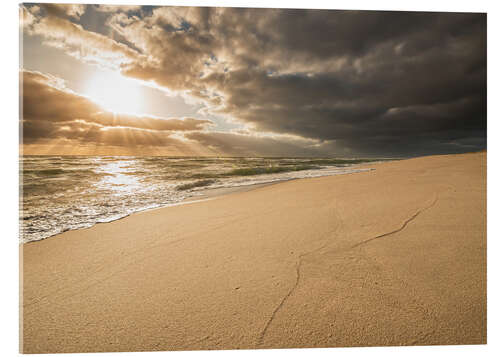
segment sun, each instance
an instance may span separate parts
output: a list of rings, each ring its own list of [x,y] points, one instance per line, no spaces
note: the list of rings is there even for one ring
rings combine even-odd
[[[116,72],[107,71],[103,71],[96,75],[90,78],[87,82],[83,93],[104,109],[114,113],[140,114],[144,111],[143,86],[137,81],[127,78]]]

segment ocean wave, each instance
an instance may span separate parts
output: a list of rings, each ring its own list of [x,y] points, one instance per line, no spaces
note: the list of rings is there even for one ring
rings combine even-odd
[[[363,159],[285,158],[216,158],[116,157],[112,156],[100,157],[25,157],[21,159],[21,186],[20,236],[23,243],[42,239],[69,230],[89,227],[100,222],[106,222],[123,217],[137,211],[179,203],[193,196],[197,196],[210,189],[236,187],[275,182],[300,178],[342,174],[360,171],[354,165],[375,160]]]

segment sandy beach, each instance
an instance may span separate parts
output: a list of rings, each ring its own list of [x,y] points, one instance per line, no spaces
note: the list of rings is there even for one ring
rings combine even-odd
[[[226,195],[205,201],[137,213],[123,219],[81,230],[71,231],[37,242],[21,245],[22,300],[21,315],[21,351],[26,353],[226,349],[403,345],[486,344],[486,152],[472,154],[435,156],[367,165],[375,170],[345,175],[295,180]]]

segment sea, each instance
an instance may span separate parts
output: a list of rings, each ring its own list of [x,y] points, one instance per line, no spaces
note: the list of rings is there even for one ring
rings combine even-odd
[[[256,185],[302,178],[307,178],[354,173],[368,170],[358,166],[363,163],[381,160],[377,159],[276,158],[136,157],[112,156],[22,156],[20,162],[20,243],[36,241],[70,230],[90,227],[98,223],[113,221],[139,211],[184,203],[194,199],[203,199],[208,193],[228,189],[248,188],[252,185]]]

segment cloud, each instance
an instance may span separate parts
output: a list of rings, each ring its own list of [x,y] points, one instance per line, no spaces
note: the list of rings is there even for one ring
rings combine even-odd
[[[147,81],[194,98],[204,104],[206,113],[232,118],[244,124],[255,133],[273,133],[278,137],[298,137],[316,142],[332,154],[350,152],[359,155],[407,155],[467,151],[484,148],[486,144],[486,14],[361,11],[171,7],[158,7],[143,11],[135,8],[128,14],[121,10],[109,12],[105,25],[124,41],[119,43],[104,36],[87,31],[67,18],[30,10],[37,20],[26,20],[33,31],[59,43],[69,51],[80,45],[79,56],[83,61],[99,56],[102,61],[116,62],[124,75]],[[214,133],[190,133],[188,137],[228,152],[233,151],[228,144],[241,147],[243,152],[254,152],[251,145],[265,143],[284,144],[245,135]],[[308,152],[305,145],[298,145],[292,152]]]
[[[85,12],[83,5],[49,4],[40,4],[36,6],[22,6],[23,30],[30,35],[37,35],[41,36],[45,39],[44,44],[62,49],[70,55],[87,62],[95,63],[104,67],[117,68],[122,64],[134,60],[138,61],[141,56],[137,51],[125,45],[99,33],[86,30],[79,24],[72,22]]]
[[[186,131],[202,130],[213,124],[210,120],[190,118],[162,118],[147,116],[137,116],[122,114],[116,114],[104,111],[97,105],[90,100],[67,89],[61,79],[43,73],[30,71],[21,71],[21,77],[23,142],[30,143],[56,138],[77,139],[87,143],[92,142],[99,144],[136,146],[141,145],[158,146],[175,140],[168,138],[172,133]]]
[[[138,5],[94,5],[94,6],[97,11],[104,12],[126,12],[139,11],[142,7]]]
[[[296,135],[318,140],[336,140],[347,148],[360,154],[383,153],[398,155],[413,153],[446,152],[454,141],[471,136],[482,139],[480,147],[485,145],[486,123],[486,18],[483,14],[295,10],[194,8],[177,8],[165,7],[154,10],[150,16],[123,21],[123,16],[115,15],[108,21],[109,25],[154,60],[149,62],[131,62],[122,68],[124,74],[156,83],[174,90],[184,91],[205,101],[210,112],[228,115],[251,126],[254,130]]]
[[[257,133],[245,131],[243,132],[221,132],[209,131],[199,132],[188,132],[184,136],[188,139],[195,141],[214,153],[223,153],[229,156],[246,156],[257,157],[261,156],[274,157],[300,156],[307,157],[327,156],[336,149],[334,143],[330,142],[324,142],[288,135],[264,135]]]
[[[59,17],[67,17],[71,18],[78,19],[85,13],[86,7],[88,5],[80,4],[40,4],[45,10],[49,15]]]
[[[22,106],[22,119],[21,124],[22,140],[27,152],[40,152],[40,145],[52,147],[51,154],[72,153],[86,154],[101,153],[98,147],[121,148],[114,154],[133,154],[198,155],[251,156],[324,156],[331,152],[335,144],[289,135],[263,134],[249,131],[227,132],[208,131],[212,125],[211,121],[205,119],[185,118],[180,119],[174,118],[167,119],[147,116],[136,116],[112,113],[104,111],[97,105],[87,98],[69,90],[62,79],[46,74],[26,70],[21,72]],[[34,151],[29,148],[38,147]]]

